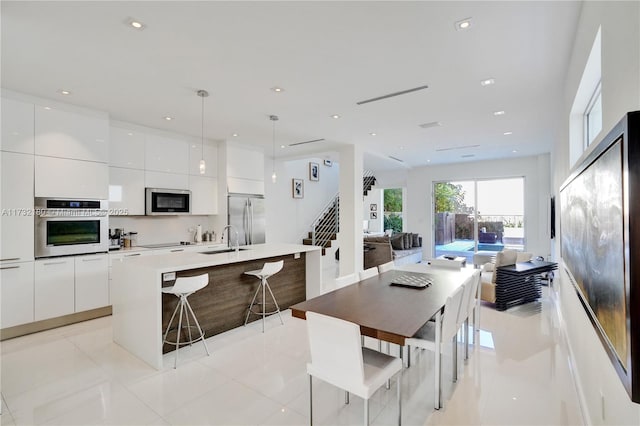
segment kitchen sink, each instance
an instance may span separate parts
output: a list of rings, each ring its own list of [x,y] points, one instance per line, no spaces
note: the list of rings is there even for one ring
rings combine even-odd
[[[211,254],[228,253],[236,251],[236,249],[234,248],[225,248],[227,249],[213,250],[214,251],[199,252],[202,254]],[[243,248],[239,248],[240,251],[248,250],[249,249]]]

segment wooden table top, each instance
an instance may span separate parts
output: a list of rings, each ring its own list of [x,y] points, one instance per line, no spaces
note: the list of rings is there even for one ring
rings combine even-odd
[[[311,311],[346,320],[361,325],[361,334],[401,345],[404,345],[404,339],[411,337],[431,318],[443,307],[448,296],[474,273],[472,269],[452,270],[440,268],[432,268],[425,265],[411,265],[414,267],[392,270],[384,273],[292,306],[292,316],[305,319],[305,311]],[[394,278],[403,273],[426,273],[434,284],[424,289],[409,288],[390,285]]]

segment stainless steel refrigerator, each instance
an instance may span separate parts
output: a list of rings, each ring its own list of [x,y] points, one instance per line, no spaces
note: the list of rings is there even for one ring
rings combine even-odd
[[[228,224],[232,226],[238,232],[239,244],[242,245],[265,243],[265,228],[266,224],[265,215],[265,201],[263,195],[243,194],[231,193],[228,197]],[[235,244],[235,232],[227,232],[226,237],[231,244]]]

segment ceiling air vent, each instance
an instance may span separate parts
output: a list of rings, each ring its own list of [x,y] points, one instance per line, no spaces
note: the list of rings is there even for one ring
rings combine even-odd
[[[320,142],[326,140],[323,138],[319,139],[312,140],[293,143],[289,144],[289,146],[294,146],[306,144]]]
[[[461,155],[461,158],[471,158],[476,156],[473,154],[464,154],[466,155]]]
[[[391,160],[392,159],[399,162],[404,163],[404,161],[396,157],[390,155],[388,156]]]
[[[438,152],[454,150],[464,149],[471,148],[475,148],[481,146],[478,144],[474,145],[460,146],[455,147],[441,148],[435,150]]]
[[[419,127],[427,129],[426,128],[438,127],[442,126],[442,123],[437,121],[433,121],[435,122],[431,122],[420,124]]]
[[[389,98],[406,94],[421,90],[427,89],[428,87],[427,85],[423,85],[418,87],[400,91],[380,96],[374,98],[368,99],[361,101],[355,103],[358,105],[362,105],[368,103],[377,101]]]

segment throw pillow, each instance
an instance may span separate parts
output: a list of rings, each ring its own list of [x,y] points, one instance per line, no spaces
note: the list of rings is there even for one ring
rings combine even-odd
[[[382,243],[389,242],[389,237],[387,236],[382,236],[378,237],[364,237],[364,242],[380,242]]]
[[[412,238],[410,233],[403,233],[404,241],[404,245],[405,249],[410,249],[412,246]]]
[[[421,245],[419,241],[419,234],[415,233],[413,234],[412,235],[412,247],[420,247]]]
[[[404,236],[401,234],[398,234],[391,236],[390,240],[392,248],[395,250],[403,250],[405,249],[404,244]]]

